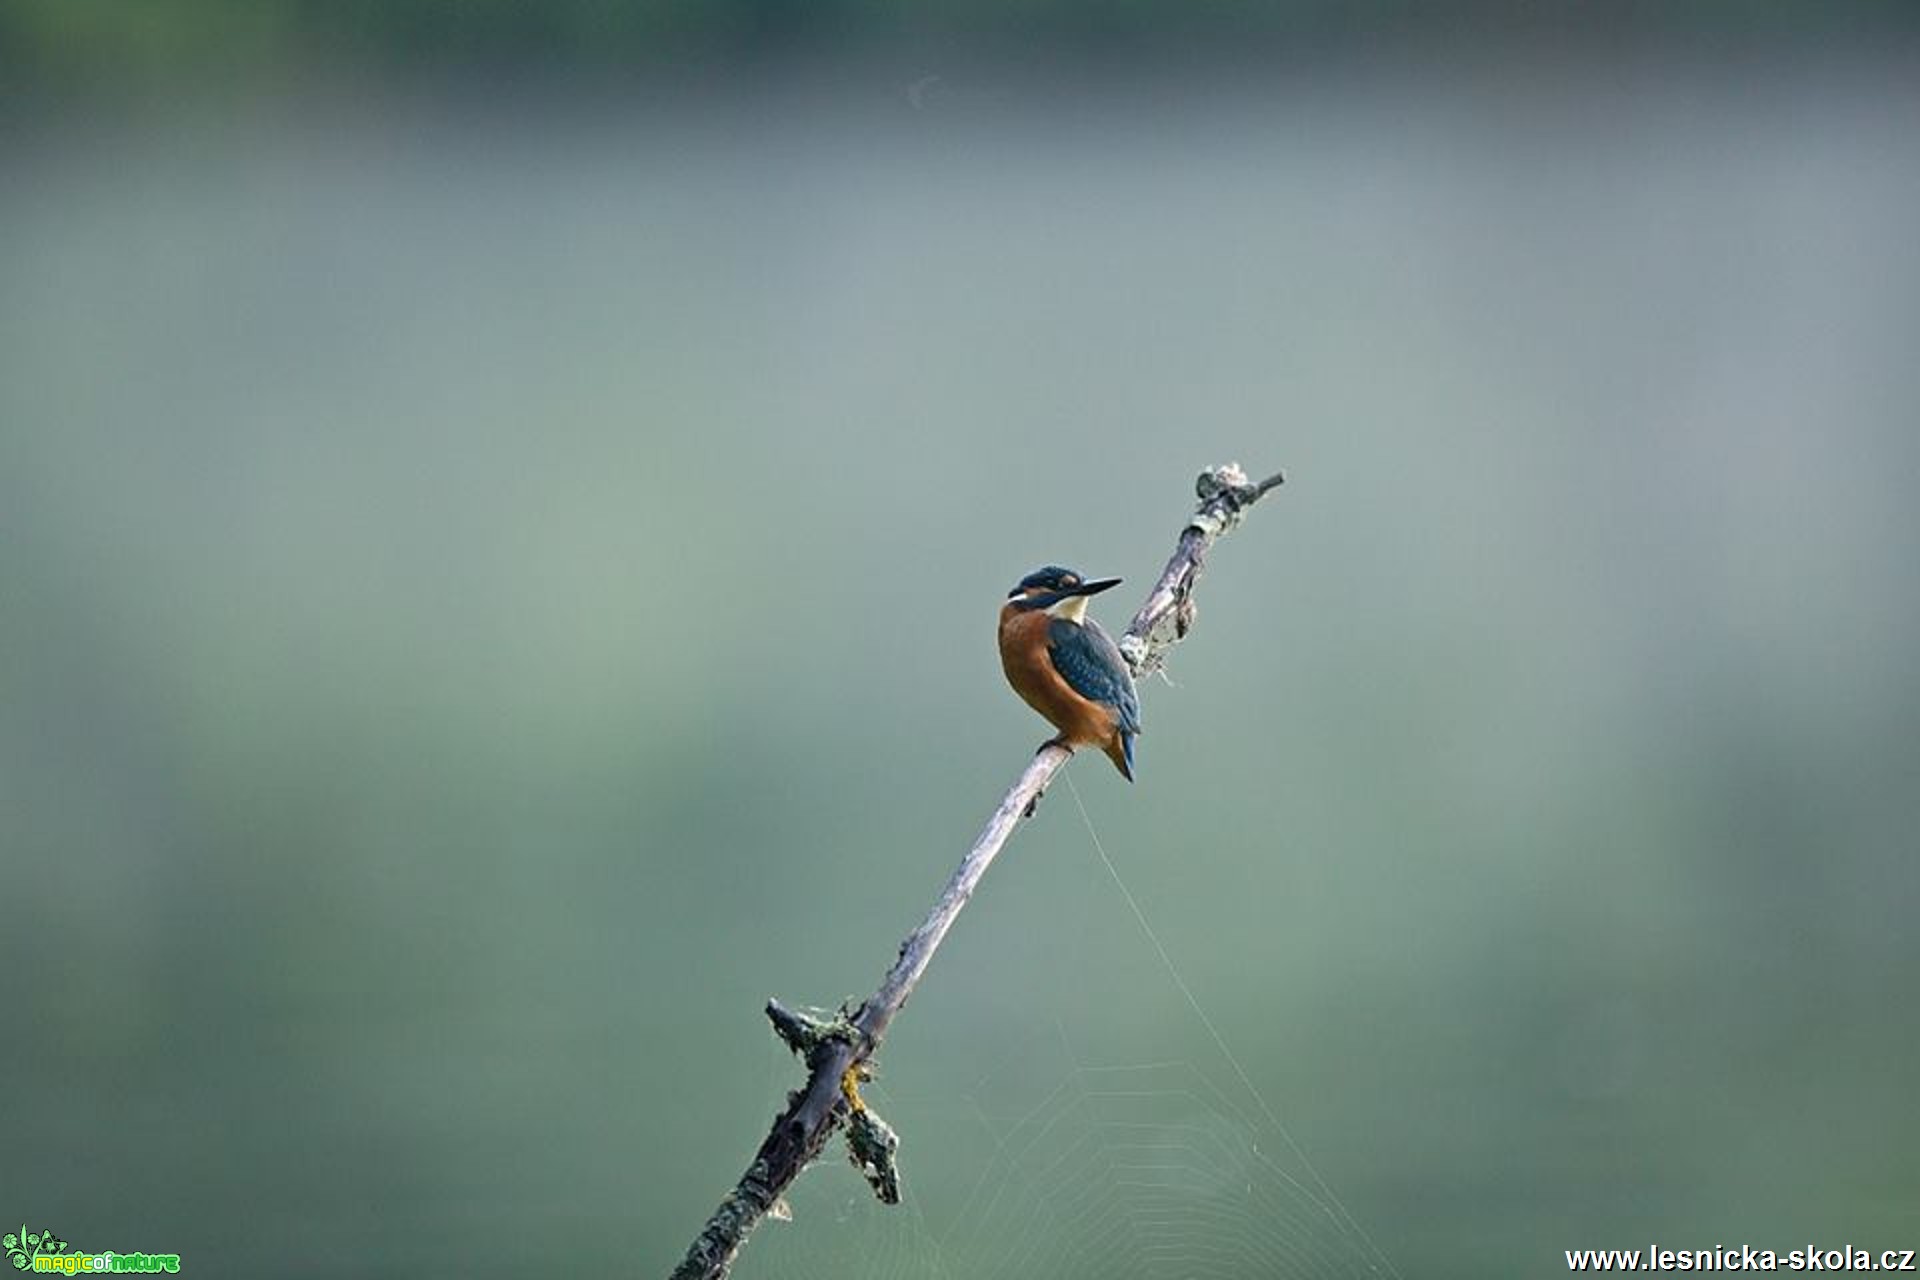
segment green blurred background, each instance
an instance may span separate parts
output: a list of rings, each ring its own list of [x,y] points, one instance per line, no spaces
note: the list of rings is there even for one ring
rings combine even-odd
[[[1200,467],[1231,458],[1290,478],[1214,556],[1172,685],[1149,684],[1137,787],[1090,758],[1070,771],[1099,839],[1259,1095],[1242,1085],[1108,878],[1071,792],[1058,787],[989,878],[888,1043],[872,1098],[902,1135],[909,1204],[883,1211],[836,1156],[748,1246],[740,1277],[1355,1275],[1371,1254],[1318,1179],[1406,1277],[1558,1275],[1574,1246],[1920,1246],[1919,904],[1920,532],[1920,56],[1903,6],[1011,6],[210,3],[162,5],[13,0],[0,9],[0,1090],[0,1223],[54,1229],[78,1248],[171,1251],[205,1275],[664,1274],[741,1168],[797,1074],[757,1012],[768,995],[821,1005],[870,991],[1042,728],[1001,685],[990,632],[1004,590],[1042,561],[1129,577],[1100,612],[1118,623],[1169,553]]]

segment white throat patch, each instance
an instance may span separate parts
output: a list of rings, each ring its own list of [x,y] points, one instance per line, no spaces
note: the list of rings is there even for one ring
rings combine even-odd
[[[1088,604],[1088,596],[1081,595],[1066,598],[1055,603],[1046,611],[1051,615],[1078,624],[1083,623]]]

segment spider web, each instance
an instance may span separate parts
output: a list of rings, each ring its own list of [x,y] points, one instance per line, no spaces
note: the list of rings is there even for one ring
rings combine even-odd
[[[1109,1063],[1078,1051],[1064,1021],[1032,1027],[978,1076],[906,1094],[877,1079],[863,1092],[907,1139],[901,1155],[902,1204],[882,1207],[840,1157],[829,1153],[788,1192],[792,1221],[765,1223],[734,1269],[743,1280],[881,1280],[1009,1280],[1016,1277],[1113,1277],[1117,1280],[1211,1280],[1216,1277],[1396,1278],[1399,1273],[1313,1167],[1267,1104],[1185,982],[1087,821],[1094,848],[1169,979],[1220,1053],[1220,1064],[1183,1058]]]
[[[811,1169],[789,1193],[793,1222],[765,1224],[735,1270],[738,1277],[812,1280],[832,1274],[853,1280],[1104,1276],[1127,1280],[1207,1280],[1214,1277],[1373,1277],[1394,1275],[1391,1265],[1285,1141],[1240,1110],[1189,1060],[1104,1065],[1076,1060],[1063,1030],[1009,1057],[1018,1064],[988,1072],[956,1102],[893,1095],[876,1083],[865,1091],[874,1105],[916,1136],[922,1166],[940,1149],[952,1153],[924,1175],[943,1184],[936,1196],[914,1180],[914,1152],[903,1154],[902,1205],[879,1206],[851,1169]],[[1021,1083],[1050,1081],[1039,1093]],[[954,1131],[972,1128],[973,1143]],[[1005,1114],[1016,1097],[1020,1114]]]

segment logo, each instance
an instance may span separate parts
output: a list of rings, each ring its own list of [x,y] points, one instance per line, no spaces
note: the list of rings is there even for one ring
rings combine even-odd
[[[66,1252],[70,1243],[49,1231],[31,1231],[23,1224],[17,1232],[8,1232],[0,1242],[15,1270],[68,1275],[107,1273],[176,1273],[180,1271],[180,1256],[175,1254],[123,1253],[112,1251],[94,1254]]]

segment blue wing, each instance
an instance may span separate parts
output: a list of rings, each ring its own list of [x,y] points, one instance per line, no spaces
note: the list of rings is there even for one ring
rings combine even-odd
[[[1083,697],[1114,707],[1118,713],[1120,730],[1129,735],[1140,732],[1141,726],[1138,698],[1133,679],[1115,643],[1099,625],[1090,618],[1079,624],[1056,618],[1049,623],[1049,656],[1055,668],[1071,687]]]

